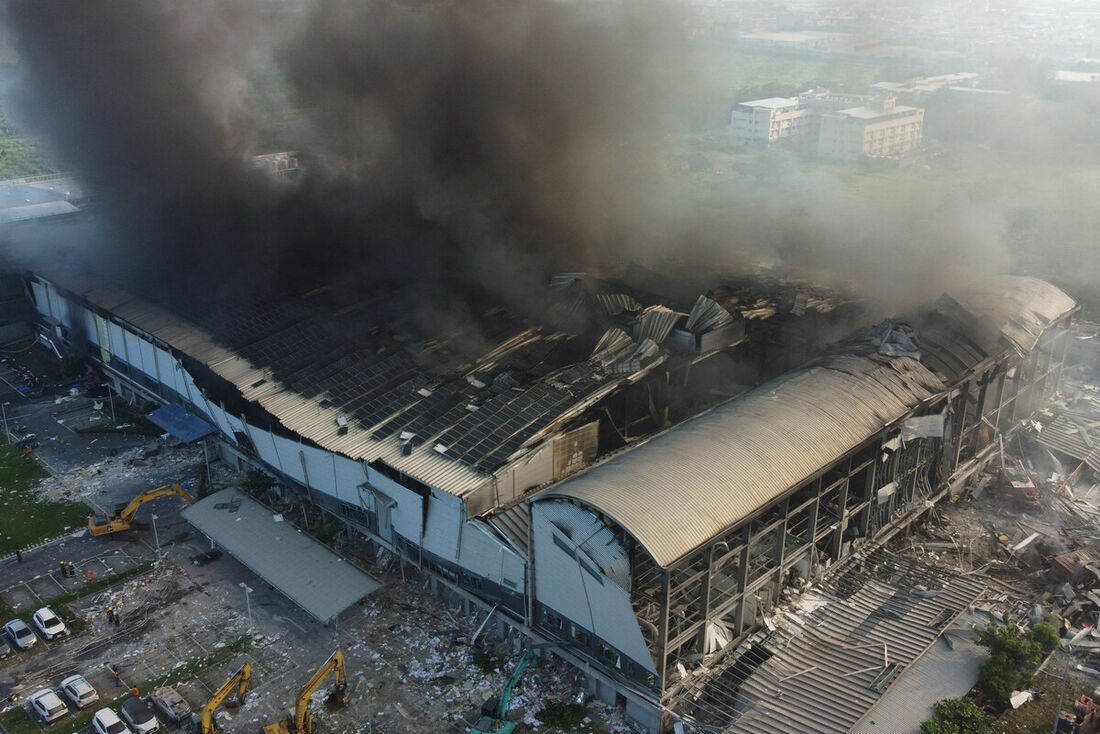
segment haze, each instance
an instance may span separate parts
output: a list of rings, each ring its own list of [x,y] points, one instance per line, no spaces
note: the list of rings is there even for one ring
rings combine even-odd
[[[1097,271],[1092,236],[1100,222],[1100,144],[1094,133],[1100,82],[1077,81],[1100,69],[1100,3],[858,3],[488,2],[169,2],[165,0],[79,4],[34,0],[5,4],[5,107],[10,123],[43,143],[58,168],[76,173],[96,196],[98,215],[74,249],[69,228],[27,228],[7,238],[20,258],[45,253],[124,278],[131,288],[163,300],[186,301],[198,295],[270,295],[336,281],[406,289],[441,312],[471,291],[486,292],[519,307],[556,269],[616,273],[634,261],[668,274],[670,287],[703,288],[724,275],[764,271],[843,287],[861,295],[878,313],[902,311],[966,281],[999,271],[1045,276],[1095,309]],[[804,145],[741,146],[731,139],[730,112],[738,102],[818,90],[868,95],[872,85],[957,73],[974,74],[966,90],[939,89],[909,102],[926,110],[922,146],[900,159],[825,160]],[[304,174],[294,180],[273,178],[251,157],[280,150],[299,151]]]

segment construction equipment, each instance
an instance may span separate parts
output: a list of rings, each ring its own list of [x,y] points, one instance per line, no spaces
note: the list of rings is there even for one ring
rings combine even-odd
[[[525,649],[511,676],[505,685],[499,698],[491,698],[483,704],[481,717],[475,725],[471,727],[470,734],[512,734],[516,728],[516,724],[507,720],[507,714],[513,690],[529,665],[538,659],[537,653],[530,649]]]
[[[337,648],[324,664],[317,670],[300,692],[296,700],[293,717],[264,727],[263,734],[312,734],[312,716],[309,707],[313,694],[330,672],[334,675],[335,687],[325,700],[326,707],[331,710],[343,706],[343,696],[347,683],[347,675],[344,658],[341,649]]]
[[[195,500],[187,491],[184,486],[177,483],[171,483],[142,493],[133,498],[127,505],[116,507],[115,512],[109,514],[105,517],[89,516],[88,521],[88,528],[92,535],[96,536],[123,531],[129,529],[139,507],[146,502],[166,495],[177,494],[189,503],[194,504]]]
[[[251,667],[249,663],[245,663],[239,671],[222,685],[211,697],[202,709],[199,734],[218,734],[213,719],[214,712],[234,688],[238,688],[238,696],[242,705],[244,697],[249,688],[251,675]]]

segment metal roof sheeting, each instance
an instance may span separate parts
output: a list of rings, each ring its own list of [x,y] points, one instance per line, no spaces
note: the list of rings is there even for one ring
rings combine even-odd
[[[935,373],[915,358],[843,353],[822,358],[813,366],[781,377],[547,490],[539,499],[564,498],[578,501],[604,512],[641,543],[663,568],[821,471],[947,387]],[[1019,349],[1031,350],[1048,323],[1073,311],[1077,304],[1057,287],[1031,277],[999,276],[957,297],[971,314],[960,314],[961,320],[990,323]],[[959,342],[976,339],[957,333]]]
[[[246,495],[234,489],[225,489],[207,497],[183,510],[183,517],[246,566],[321,622],[327,623],[360,599],[379,588],[381,584],[321,544]]]
[[[781,631],[763,644],[773,655],[748,676],[739,690],[739,717],[722,731],[732,733],[787,732],[794,734],[841,734],[851,730],[883,696],[871,686],[884,671],[884,658],[906,672],[941,637],[941,631],[984,592],[983,582],[947,571],[929,569],[919,582],[909,578],[894,584],[868,578],[854,594],[840,593],[841,598],[791,622],[789,631]]]
[[[958,302],[977,317],[991,320],[1000,330],[1001,334],[1021,353],[1032,350],[1041,334],[1050,322],[1076,309],[1076,302],[1056,286],[1037,278],[1026,276],[997,276],[973,285],[964,292],[956,295]]]
[[[661,566],[667,566],[711,537],[743,519],[909,413],[912,408],[944,388],[938,378],[917,361],[907,357],[875,359],[845,355],[784,376],[684,424],[551,489],[541,498],[560,497],[579,501],[606,513],[635,537]]]
[[[1095,471],[1100,472],[1100,433],[1097,429],[1100,416],[1067,411],[1055,414],[1053,420],[1044,423],[1041,431],[1034,433],[1035,439],[1044,446],[1068,455],[1084,462]]]

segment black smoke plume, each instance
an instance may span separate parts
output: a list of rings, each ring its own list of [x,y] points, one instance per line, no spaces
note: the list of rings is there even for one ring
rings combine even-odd
[[[419,294],[470,287],[518,300],[554,268],[583,269],[619,261],[626,247],[652,238],[662,159],[663,112],[671,100],[668,70],[676,66],[678,32],[666,8],[648,3],[600,6],[540,1],[399,2],[323,0],[300,7],[236,0],[227,2],[119,1],[75,4],[50,0],[14,1],[6,6],[6,30],[19,55],[20,78],[11,95],[20,119],[44,135],[97,196],[108,225],[92,259],[127,278],[129,287],[161,299],[185,300],[226,294],[267,296],[335,281],[354,282],[365,288],[413,286]],[[253,164],[265,126],[255,80],[273,76],[300,112],[290,144],[311,154],[301,180],[277,181]]]

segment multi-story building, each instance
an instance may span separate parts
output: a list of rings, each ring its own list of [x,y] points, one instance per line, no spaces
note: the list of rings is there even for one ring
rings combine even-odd
[[[897,99],[892,96],[881,96],[869,105],[849,108],[826,113],[821,116],[818,144],[818,154],[825,158],[854,159],[864,157],[890,157],[903,155],[919,147],[923,133],[924,109],[895,104]]]
[[[796,140],[804,138],[812,114],[810,109],[797,99],[775,97],[738,103],[731,114],[731,125],[734,144],[766,147],[784,139]]]

